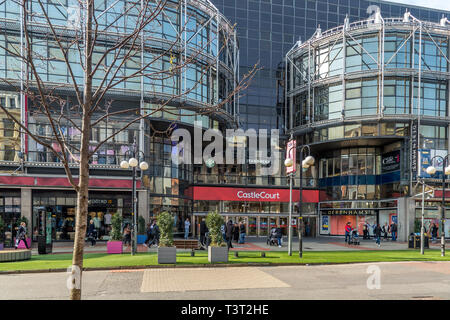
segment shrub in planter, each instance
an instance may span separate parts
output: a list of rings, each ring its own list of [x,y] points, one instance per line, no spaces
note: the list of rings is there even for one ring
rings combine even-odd
[[[168,212],[163,212],[159,214],[157,220],[157,224],[159,228],[160,234],[158,252],[158,264],[172,264],[176,263],[176,247],[173,246],[173,229],[174,219],[172,215]]]
[[[122,229],[121,231],[122,223],[122,216],[117,213],[112,216],[111,222],[112,224],[112,229],[110,234],[111,240],[107,242],[107,253],[110,254],[119,254],[123,253],[122,238]]]
[[[210,263],[223,262],[228,262],[228,249],[223,239],[221,231],[221,227],[224,223],[223,217],[217,212],[209,212],[206,218],[206,224],[208,228],[211,239],[211,243],[208,247],[208,260]]]

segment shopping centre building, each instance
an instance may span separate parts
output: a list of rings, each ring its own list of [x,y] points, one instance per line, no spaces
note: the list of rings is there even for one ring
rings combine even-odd
[[[438,203],[442,197],[441,185],[443,170],[442,162],[429,162],[435,156],[446,157],[449,146],[448,134],[449,130],[449,46],[450,26],[445,18],[431,22],[418,20],[408,12],[398,18],[385,18],[378,11],[371,20],[351,22],[346,18],[343,25],[324,32],[319,27],[313,36],[305,42],[298,42],[287,54],[288,83],[286,96],[290,131],[297,140],[298,145],[309,145],[316,160],[316,166],[311,170],[317,179],[320,192],[318,212],[320,234],[342,235],[346,221],[362,230],[364,223],[383,225],[397,223],[399,230],[399,238],[404,241],[411,232],[417,232],[415,224],[421,217],[421,197],[413,197],[422,187],[417,188],[418,177],[423,177],[428,185],[435,188],[435,198],[426,201],[426,228],[432,222],[439,223]],[[425,170],[432,164],[439,170],[431,177]],[[448,236],[450,214],[447,210],[446,232]]]
[[[115,108],[141,107],[152,110],[154,99],[177,93],[200,80],[200,87],[188,94],[189,109],[174,103],[172,111],[155,114],[143,123],[136,123],[97,151],[90,165],[89,215],[99,227],[101,238],[107,239],[111,214],[122,214],[126,222],[132,219],[131,171],[119,168],[120,161],[126,159],[135,137],[150,166],[138,181],[138,214],[148,220],[166,210],[174,214],[177,232],[182,232],[184,220],[189,217],[194,225],[210,211],[217,210],[227,219],[246,221],[250,236],[266,236],[272,226],[279,224],[286,234],[289,205],[289,181],[281,161],[276,174],[264,175],[263,168],[269,164],[261,159],[239,164],[215,164],[174,165],[172,155],[179,151],[167,131],[173,125],[193,131],[194,121],[200,121],[204,130],[214,128],[223,131],[228,128],[279,129],[281,153],[291,131],[298,141],[296,145],[309,144],[317,164],[304,173],[302,210],[309,236],[342,234],[342,222],[349,220],[355,224],[397,221],[402,238],[411,231],[410,219],[415,203],[410,195],[416,179],[410,169],[412,128],[418,128],[417,148],[424,154],[443,154],[448,144],[448,84],[447,61],[441,53],[448,54],[448,28],[438,26],[441,11],[416,7],[410,8],[414,16],[424,20],[421,30],[415,22],[403,23],[398,19],[384,19],[391,24],[353,22],[369,18],[368,6],[379,5],[383,17],[402,16],[405,6],[383,1],[293,0],[232,0],[171,1],[151,30],[153,41],[149,43],[150,51],[175,43],[181,50],[172,53],[175,59],[191,47],[203,51],[184,74],[156,83],[138,80],[124,83],[123,88],[110,93]],[[38,227],[38,218],[44,213],[52,216],[52,234],[55,241],[73,238],[76,196],[65,175],[63,166],[49,150],[14,130],[18,128],[2,114],[0,146],[0,212],[10,231],[13,224],[22,216],[28,218],[30,233]],[[11,88],[11,83],[20,86],[20,74],[26,67],[0,49],[0,78],[9,80],[0,82],[0,102],[43,137],[51,131],[45,117],[33,112],[26,99]],[[68,84],[71,79],[59,60],[49,61],[57,54],[57,47],[46,39],[47,25],[34,14],[29,22],[40,41],[32,45],[49,60],[43,71],[48,83]],[[17,46],[21,40],[21,11],[8,0],[0,5],[0,42],[2,47]],[[241,77],[259,60],[261,67],[247,91],[229,100],[220,111],[206,113],[201,112],[228,96]],[[71,1],[44,2],[51,18],[61,31],[70,32],[63,7]],[[92,132],[91,142],[93,146],[123,125],[122,118],[110,118]],[[68,124],[64,131],[70,143],[79,144],[79,132]],[[203,57],[215,62],[208,79],[199,76],[205,63]],[[124,1],[99,1],[98,14]],[[297,169],[293,195],[294,203],[299,197],[299,173]],[[428,201],[427,218],[436,217],[435,203]],[[173,61],[171,54],[162,58],[162,71]],[[408,93],[419,84],[422,88],[420,98]],[[218,53],[223,44],[210,39],[229,40],[224,52]],[[412,51],[411,42],[417,52],[422,47],[422,63]],[[350,29],[343,28],[346,13],[351,18]],[[382,51],[387,67],[378,70]],[[103,14],[106,20],[114,19],[114,11]],[[316,32],[319,24],[323,29],[339,27],[330,31]],[[67,90],[63,92],[69,101],[74,94]],[[420,83],[416,72],[420,64],[422,69]],[[245,144],[245,140],[234,140],[233,145]],[[185,47],[180,39],[191,39]],[[422,29],[422,46],[417,44]],[[307,41],[295,45],[299,37]],[[418,100],[421,117],[417,117]],[[74,174],[78,165],[72,163]],[[189,28],[182,27],[189,21]]]

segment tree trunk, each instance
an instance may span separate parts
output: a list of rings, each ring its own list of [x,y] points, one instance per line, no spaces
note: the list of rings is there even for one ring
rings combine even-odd
[[[92,84],[92,34],[92,20],[94,9],[94,0],[86,0],[86,11],[85,15],[86,19],[84,27],[84,57],[85,61],[84,80],[83,106],[80,155],[79,179],[77,196],[76,229],[72,265],[72,274],[75,267],[78,274],[78,286],[71,286],[70,297],[71,300],[80,300],[81,296],[83,261],[83,255],[87,223],[88,205],[89,169],[89,145],[91,129]]]
[[[85,163],[80,163],[79,174],[79,189],[77,195],[76,225],[76,229],[74,243],[73,257],[72,262],[73,268],[75,267],[77,273],[77,281],[76,285],[72,285],[70,293],[70,300],[81,300],[81,294],[82,274],[83,266],[83,258],[86,230],[87,224],[88,202],[89,171],[87,156],[81,156]]]

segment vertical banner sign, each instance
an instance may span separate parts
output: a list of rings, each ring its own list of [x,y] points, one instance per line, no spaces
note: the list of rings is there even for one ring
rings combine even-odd
[[[418,124],[416,120],[412,120],[411,133],[411,163],[412,179],[415,179],[417,175],[418,167],[417,169],[418,161],[418,142],[419,144],[418,137]]]
[[[296,171],[296,140],[290,140],[289,142],[288,140],[286,151],[286,159],[288,159],[288,158],[292,159],[293,165],[290,167],[286,167],[286,173],[288,174],[297,172]]]
[[[322,215],[321,228],[321,234],[328,234],[330,233],[329,222],[329,216],[327,215]]]
[[[421,149],[419,150],[420,154],[420,168],[419,175],[422,177],[426,178],[430,178],[431,177],[426,171],[426,170],[431,164],[431,150],[429,149]]]

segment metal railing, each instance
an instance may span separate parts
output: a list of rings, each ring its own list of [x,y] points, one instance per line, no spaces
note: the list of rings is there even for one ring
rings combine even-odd
[[[287,187],[289,184],[289,180],[287,176],[253,176],[249,175],[227,174],[222,175],[214,174],[194,174],[194,184],[207,184],[230,185],[258,186],[278,186]],[[303,178],[303,187],[309,187],[313,188],[318,186],[317,180],[312,178]],[[296,177],[295,176],[293,185],[298,187],[299,185],[300,178]]]

